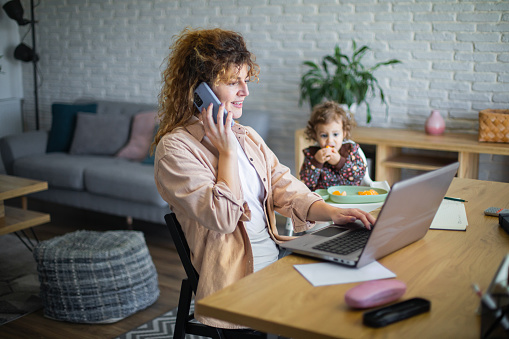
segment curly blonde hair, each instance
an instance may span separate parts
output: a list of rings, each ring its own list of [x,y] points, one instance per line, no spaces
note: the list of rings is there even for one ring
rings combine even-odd
[[[199,113],[193,103],[194,90],[202,82],[206,82],[210,85],[216,85],[221,81],[225,82],[236,76],[243,66],[247,64],[249,80],[258,80],[259,67],[256,63],[254,54],[248,51],[245,41],[240,33],[217,28],[213,29],[198,29],[186,28],[179,34],[173,37],[173,43],[170,47],[170,53],[165,60],[166,68],[162,73],[162,88],[158,98],[159,102],[159,109],[158,113],[160,122],[152,147],[152,151],[164,135],[178,127],[186,126],[194,115]],[[230,74],[231,65],[235,67],[237,74]]]
[[[307,139],[316,141],[316,133],[315,129],[318,124],[328,124],[335,121],[337,122],[341,121],[343,127],[344,139],[351,139],[351,129],[357,125],[353,117],[343,109],[341,107],[337,102],[331,101],[327,101],[314,107],[309,120],[308,120],[305,132]]]

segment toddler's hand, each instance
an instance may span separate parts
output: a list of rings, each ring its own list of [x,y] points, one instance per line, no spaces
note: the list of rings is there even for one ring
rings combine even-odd
[[[327,162],[333,166],[337,165],[339,162],[341,158],[340,154],[334,149],[332,147],[332,152],[327,160]]]
[[[322,164],[324,163],[330,158],[331,150],[330,148],[322,148],[315,153],[314,157],[316,161]]]
[[[340,157],[339,153],[337,153],[335,149],[331,147],[326,147],[317,151],[314,156],[316,161],[323,164],[323,163],[327,162],[334,166],[338,163],[339,163]]]

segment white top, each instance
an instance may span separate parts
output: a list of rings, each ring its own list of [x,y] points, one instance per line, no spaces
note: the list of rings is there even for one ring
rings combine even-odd
[[[251,212],[251,220],[245,223],[246,228],[253,252],[254,262],[254,270],[255,272],[278,260],[279,250],[274,242],[270,237],[267,227],[267,223],[263,207],[264,198],[266,193],[261,180],[252,164],[247,157],[239,143],[237,148],[240,179],[244,198],[248,205]]]

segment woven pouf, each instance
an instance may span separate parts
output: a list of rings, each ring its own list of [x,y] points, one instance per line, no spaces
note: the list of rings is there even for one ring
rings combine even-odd
[[[78,231],[41,242],[35,248],[33,253],[36,260],[40,283],[40,293],[43,303],[45,316],[53,319],[81,323],[111,323],[122,319],[153,304],[159,296],[157,274],[142,233],[137,231],[111,231],[105,232]]]

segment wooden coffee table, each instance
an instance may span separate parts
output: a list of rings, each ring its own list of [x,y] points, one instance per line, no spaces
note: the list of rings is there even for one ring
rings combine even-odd
[[[26,210],[26,195],[48,189],[47,182],[6,175],[0,175],[0,235],[16,232],[42,224],[49,222],[50,218],[49,214]],[[17,197],[23,197],[22,204],[24,208],[17,208],[3,205],[5,200]]]

